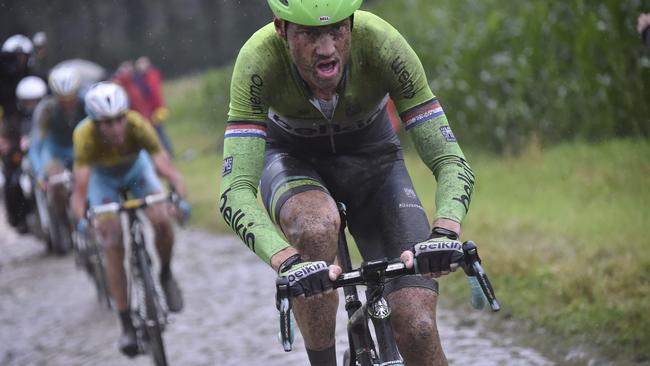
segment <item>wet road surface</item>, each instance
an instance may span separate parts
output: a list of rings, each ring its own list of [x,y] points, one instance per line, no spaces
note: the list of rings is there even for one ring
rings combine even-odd
[[[298,334],[292,353],[285,353],[277,339],[278,317],[274,301],[274,272],[231,236],[217,236],[196,230],[180,230],[173,268],[184,291],[186,308],[181,314],[173,314],[164,336],[170,365],[200,366],[227,365],[301,366],[308,365],[301,339]],[[128,360],[117,351],[116,341],[119,330],[116,315],[98,305],[93,287],[86,274],[75,268],[72,256],[60,257],[46,255],[42,244],[30,236],[19,236],[6,226],[4,218],[0,213],[0,336],[0,366],[48,365],[93,365],[97,366],[130,365],[152,365],[150,359],[144,356]],[[461,321],[457,313],[440,308],[438,322],[444,348],[451,365],[554,365],[551,361],[532,349],[517,346],[514,337],[485,331],[473,322]],[[337,350],[341,355],[346,347],[344,310],[340,307]],[[468,349],[481,350],[479,354]]]

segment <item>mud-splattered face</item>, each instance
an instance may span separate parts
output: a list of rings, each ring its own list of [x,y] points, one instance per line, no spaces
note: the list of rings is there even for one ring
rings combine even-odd
[[[342,77],[344,68],[349,58],[351,43],[351,20],[348,18],[340,22],[331,25],[317,27],[300,25],[289,23],[286,27],[286,36],[291,56],[301,76],[307,83],[315,94],[333,94]]]

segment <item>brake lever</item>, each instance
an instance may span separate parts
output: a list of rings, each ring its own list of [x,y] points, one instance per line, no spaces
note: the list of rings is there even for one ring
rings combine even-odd
[[[292,304],[289,289],[289,279],[281,277],[276,279],[276,306],[280,314],[280,341],[285,351],[288,352],[292,350],[292,345],[294,338],[294,331],[292,326],[291,311]]]
[[[468,277],[473,277],[477,280],[484,295],[491,307],[492,311],[496,312],[500,310],[500,306],[497,300],[492,286],[485,271],[481,265],[481,260],[479,256],[477,247],[473,241],[470,240],[463,243],[462,247],[464,255],[464,262],[463,269]]]

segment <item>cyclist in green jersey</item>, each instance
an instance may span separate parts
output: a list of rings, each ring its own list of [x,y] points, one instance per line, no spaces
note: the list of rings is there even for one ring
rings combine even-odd
[[[257,31],[241,49],[233,71],[230,106],[224,144],[224,158],[219,209],[223,217],[247,246],[282,276],[289,278],[292,293],[297,296],[293,308],[312,365],[336,365],[334,344],[335,316],[338,305],[338,294],[331,290],[331,282],[341,271],[334,263],[340,222],[336,202],[343,202],[347,207],[348,226],[365,260],[400,257],[408,266],[417,265],[418,272],[429,276],[406,276],[386,284],[385,294],[392,308],[392,320],[399,349],[407,365],[446,365],[436,326],[437,282],[433,279],[456,269],[460,254],[460,224],[468,210],[474,182],[474,175],[455,138],[440,104],[429,88],[423,68],[417,56],[397,30],[375,15],[358,10],[363,0],[267,0],[275,16],[273,22]],[[389,97],[393,100],[400,117],[420,156],[436,177],[436,211],[432,230],[406,170],[399,141],[391,125],[386,106]],[[267,214],[258,205],[256,199],[258,183]],[[277,232],[275,224],[281,228],[284,237]]]

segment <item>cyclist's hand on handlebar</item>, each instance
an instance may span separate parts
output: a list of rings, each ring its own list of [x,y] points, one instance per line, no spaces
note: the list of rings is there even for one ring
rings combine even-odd
[[[434,277],[445,275],[456,270],[463,257],[462,243],[457,240],[457,234],[450,230],[435,226],[429,239],[423,242],[414,245],[412,251],[407,251],[403,252],[400,258],[409,269],[415,266],[416,272],[422,274],[430,274]]]
[[[89,228],[90,225],[88,220],[86,218],[82,218],[78,220],[76,229],[79,234],[84,237],[87,236]]]
[[[292,297],[303,295],[307,297],[315,295],[332,290],[333,286],[332,281],[342,272],[339,266],[328,266],[325,261],[303,261],[299,254],[294,254],[283,262],[280,266],[278,272],[279,276],[289,279],[289,290]]]
[[[181,198],[186,199],[187,197],[187,193],[186,188],[184,182],[182,178],[179,178],[175,180],[171,182],[170,182],[176,192]]]

